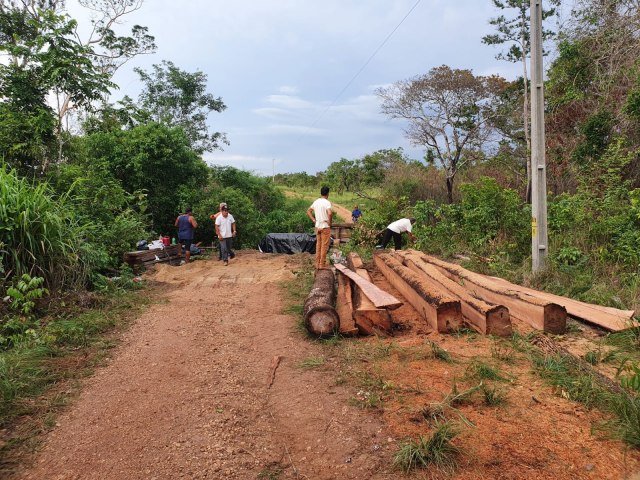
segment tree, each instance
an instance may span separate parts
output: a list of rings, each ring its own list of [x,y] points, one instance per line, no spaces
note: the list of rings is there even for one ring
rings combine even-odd
[[[91,103],[116,86],[109,81],[117,69],[132,57],[144,53],[152,53],[155,49],[154,38],[148,34],[146,27],[135,25],[128,36],[117,35],[112,27],[122,22],[122,17],[142,7],[142,0],[79,0],[80,4],[94,14],[93,27],[87,39],[81,39],[77,29],[77,22],[64,13],[65,0],[1,0],[0,5],[0,14],[3,18],[0,39],[12,62],[23,69],[27,69],[33,64],[37,65],[47,55],[55,56],[56,62],[45,72],[58,79],[48,86],[48,93],[56,97],[56,136],[58,143],[57,160],[62,160],[62,151],[65,140],[63,130],[68,127],[69,114],[75,110],[90,109]],[[78,96],[80,90],[85,96]]]
[[[527,60],[529,56],[531,47],[530,16],[530,0],[492,0],[495,7],[501,10],[509,10],[514,11],[510,19],[503,15],[490,19],[489,23],[497,28],[497,33],[483,37],[482,42],[488,45],[508,45],[506,52],[501,52],[496,55],[497,60],[505,60],[514,63],[521,62],[522,66],[523,97],[522,110],[522,119],[527,152],[531,151],[529,124],[530,109],[529,104],[529,87],[527,67]],[[528,153],[526,166],[527,170],[527,176],[526,199],[530,202],[531,192],[531,159]],[[556,8],[542,9],[542,17],[543,21],[555,15]],[[543,41],[553,37],[555,32],[543,28],[542,35]],[[553,7],[560,6],[561,0],[547,0]]]
[[[455,177],[459,170],[473,159],[466,151],[483,148],[493,131],[491,121],[495,114],[499,97],[505,86],[506,82],[503,78],[495,76],[484,77],[474,76],[470,70],[457,70],[444,65],[431,69],[429,73],[408,80],[400,81],[387,88],[381,88],[376,91],[382,102],[381,111],[391,118],[404,119],[409,123],[405,131],[407,138],[415,145],[423,146],[438,161],[445,171],[448,201],[453,203],[453,189]]]
[[[182,70],[169,61],[163,61],[161,65],[154,65],[152,73],[148,73],[141,69],[135,69],[146,86],[139,96],[137,105],[127,96],[122,103],[125,108],[129,110],[134,121],[141,123],[151,121],[170,126],[177,126],[183,128],[190,141],[191,147],[198,153],[215,150],[221,148],[221,143],[228,144],[225,134],[218,132],[209,135],[206,121],[210,112],[221,112],[227,108],[221,98],[206,92],[207,75],[201,72],[190,73]]]
[[[57,133],[60,139],[61,127],[47,101],[48,93],[66,91],[74,105],[88,107],[112,86],[107,77],[96,69],[88,57],[92,54],[91,48],[79,44],[74,37],[76,22],[66,16],[57,14],[54,8],[38,9],[35,17],[27,1],[18,6],[15,1],[4,1],[0,5],[0,54],[4,59],[0,64],[0,110],[3,114],[2,127],[8,131],[1,138],[0,149],[6,160],[20,168],[22,173],[44,173],[53,155],[52,141]],[[49,7],[57,2],[40,1],[38,5]]]
[[[159,233],[166,233],[174,230],[173,223],[177,215],[183,190],[201,189],[206,183],[208,178],[206,165],[190,147],[189,142],[182,129],[169,127],[155,123],[137,126],[129,130],[114,130],[107,132],[98,132],[85,137],[84,141],[89,163],[107,164],[111,173],[129,194],[146,193],[149,211],[155,231]]]
[[[358,186],[360,182],[360,177],[361,169],[358,161],[349,160],[342,157],[340,161],[331,163],[325,171],[325,181],[332,185],[338,194],[342,194],[345,191],[353,191],[354,187]]]

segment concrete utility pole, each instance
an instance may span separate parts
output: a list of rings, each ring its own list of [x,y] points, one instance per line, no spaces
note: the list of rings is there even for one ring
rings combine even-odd
[[[544,120],[543,60],[542,35],[542,0],[530,0],[531,33],[531,69],[532,75],[531,84],[532,90],[531,101],[531,142],[532,208],[532,272],[539,272],[545,268],[548,251],[547,222],[547,199]]]
[[[275,184],[275,159],[272,159],[272,183]]]

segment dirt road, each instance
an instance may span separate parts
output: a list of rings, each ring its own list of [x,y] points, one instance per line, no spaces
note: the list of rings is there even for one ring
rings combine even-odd
[[[319,355],[320,348],[295,330],[296,317],[284,314],[279,281],[293,278],[299,258],[242,252],[226,267],[216,260],[199,260],[183,267],[160,266],[151,279],[160,283],[162,301],[151,307],[132,327],[106,367],[88,380],[79,399],[59,420],[32,468],[17,478],[38,480],[47,479],[223,479],[290,478],[313,479],[371,479],[396,478],[397,472],[389,473],[394,443],[377,418],[348,405],[348,392],[325,374],[299,368],[300,361]],[[271,385],[273,359],[281,357]]]

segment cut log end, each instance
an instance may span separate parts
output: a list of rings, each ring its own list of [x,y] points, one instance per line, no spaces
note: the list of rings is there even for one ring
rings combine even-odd
[[[555,334],[564,334],[566,330],[566,325],[567,311],[564,307],[554,303],[550,303],[545,306],[544,311],[544,331]]]
[[[511,336],[513,332],[509,310],[503,306],[497,306],[486,314],[486,334],[488,334],[503,337],[507,337]]]
[[[335,311],[331,308],[319,308],[309,311],[305,319],[305,324],[308,330],[312,333],[319,336],[330,336],[335,332],[339,324],[339,320]]]

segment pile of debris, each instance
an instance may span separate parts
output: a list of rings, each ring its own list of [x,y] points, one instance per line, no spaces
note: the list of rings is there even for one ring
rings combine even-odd
[[[508,336],[512,333],[512,319],[516,319],[539,331],[557,334],[565,333],[567,316],[598,326],[609,331],[618,331],[639,326],[634,319],[634,311],[594,305],[516,285],[499,278],[478,274],[415,250],[389,252],[376,252],[373,263],[386,279],[419,314],[432,330],[442,333],[452,332],[465,325],[485,335]],[[322,278],[323,284],[314,285],[316,301],[320,292],[331,291],[323,299],[324,312],[330,311],[331,322],[321,321],[322,328],[314,328],[313,310],[305,305],[305,321],[310,331],[319,335],[328,335],[327,325],[331,323],[330,331],[339,330],[342,335],[369,334],[390,334],[393,326],[389,311],[401,306],[402,302],[374,285],[359,256],[351,252],[347,258],[348,269],[342,265],[337,265],[337,297],[334,297],[333,273],[329,270],[319,271],[316,279]]]

